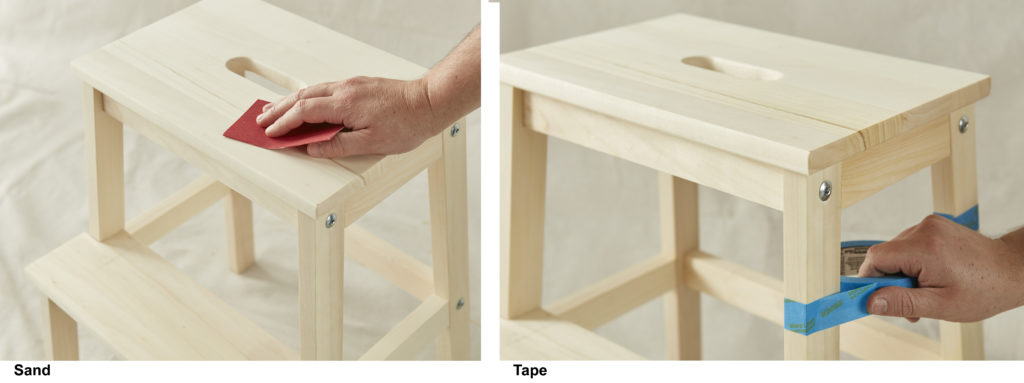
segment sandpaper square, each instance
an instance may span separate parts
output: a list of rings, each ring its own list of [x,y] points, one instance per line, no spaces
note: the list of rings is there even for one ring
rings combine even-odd
[[[284,135],[279,137],[268,137],[265,133],[265,128],[260,127],[256,121],[256,117],[262,113],[262,107],[270,102],[263,100],[256,100],[242,116],[224,132],[223,136],[268,149],[279,149],[299,146],[311,143],[327,141],[340,131],[344,129],[343,125],[325,123],[313,124],[306,123]]]

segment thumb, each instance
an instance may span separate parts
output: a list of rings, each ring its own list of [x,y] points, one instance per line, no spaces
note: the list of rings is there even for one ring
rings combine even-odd
[[[370,129],[361,129],[348,132],[341,132],[337,134],[330,140],[325,142],[315,143],[307,145],[307,153],[312,157],[336,158],[376,153],[377,143],[371,133]]]
[[[935,318],[941,315],[941,299],[931,288],[908,288],[891,286],[879,289],[870,296],[867,303],[867,310],[870,314],[911,318],[918,318],[922,317]]]

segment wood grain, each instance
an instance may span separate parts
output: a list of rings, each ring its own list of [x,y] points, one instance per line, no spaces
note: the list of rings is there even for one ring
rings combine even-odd
[[[25,272],[39,289],[76,321],[89,329],[125,359],[140,360],[230,360],[253,359],[275,360],[296,359],[296,354],[232,307],[198,284],[163,258],[122,231],[99,243],[83,233],[28,266]]]
[[[841,181],[841,169],[838,165],[808,176],[789,172],[785,177],[785,201],[783,213],[783,237],[784,293],[786,298],[805,303],[839,291],[840,259]],[[807,336],[783,329],[785,359],[828,359],[837,360],[839,356],[839,328],[830,328]],[[825,202],[819,199],[819,187],[825,180],[832,183],[831,195]]]
[[[378,170],[384,174],[369,176],[364,176],[366,186],[358,190],[345,200],[346,208],[344,223],[346,227],[352,224],[409,181],[441,157],[442,147],[441,140],[449,133],[445,131],[427,140],[417,148],[409,152],[391,156],[379,162]]]
[[[783,307],[780,303],[784,298],[782,281],[770,277],[737,263],[700,251],[694,251],[686,258],[687,266],[686,285],[700,291],[751,314],[781,326],[783,325]],[[843,335],[839,340],[839,348],[855,357],[867,360],[936,360],[940,358],[938,342],[875,317],[866,317],[839,326]]]
[[[361,360],[411,360],[436,338],[440,334],[448,328],[448,302],[441,297],[433,296],[428,298],[390,330],[385,336],[376,343],[359,359]]]
[[[550,97],[801,174],[809,174],[828,167],[988,95],[991,83],[987,76],[772,33],[683,14],[678,14],[509,53],[502,56],[501,81],[517,88]],[[780,76],[755,76],[731,72],[725,64],[714,70],[684,63],[684,61],[725,61],[739,64],[730,66],[763,73],[778,72]]]
[[[303,360],[342,360],[344,276],[344,228],[337,223],[331,228],[325,227],[328,214],[315,218],[300,215],[298,228],[299,246],[298,266],[299,272],[299,307],[301,347],[300,353]],[[337,215],[343,210],[339,207]]]
[[[453,136],[442,132],[441,137],[442,156],[428,168],[429,197],[434,293],[447,301],[447,325],[438,338],[438,354],[440,359],[465,360],[470,358],[469,309],[470,296],[469,291],[467,186],[466,163],[466,133]],[[457,122],[465,127],[465,120]]]
[[[121,231],[125,225],[124,208],[124,170],[123,129],[121,124],[104,111],[103,94],[88,85],[84,87],[85,135],[86,165],[87,170],[89,214],[89,230],[91,235],[98,240],[103,240]]]
[[[225,205],[230,266],[237,273],[252,265],[252,203],[257,203],[299,229],[299,296],[301,355],[304,359],[342,359],[344,229],[433,162],[443,164],[443,172],[431,178],[432,210],[444,211],[443,229],[433,237],[442,249],[437,277],[422,276],[425,267],[373,238],[354,242],[352,248],[385,252],[357,257],[392,279],[415,277],[398,283],[418,297],[425,298],[434,290],[468,301],[468,251],[465,196],[465,134],[442,143],[448,135],[440,133],[409,153],[394,155],[372,155],[338,159],[313,158],[298,149],[266,150],[225,138],[221,133],[257,98],[275,100],[283,96],[246,78],[248,70],[294,90],[314,84],[360,76],[412,79],[426,71],[422,67],[258,0],[202,1],[73,61],[72,68],[86,84],[87,146],[89,150],[91,231],[98,240],[119,234],[124,227],[121,123],[127,124],[171,152],[209,174],[130,223],[127,230],[140,236],[135,242],[151,243],[212,203],[215,197],[228,195]],[[443,317],[453,330],[438,343],[456,358],[469,358],[468,309],[460,306]],[[227,349],[211,351],[211,355],[232,358]],[[323,222],[333,213],[337,223],[330,229]],[[438,289],[430,283],[445,284]]]
[[[524,124],[535,131],[621,158],[713,188],[778,210],[782,209],[782,171],[775,167],[718,149],[612,117],[540,95],[523,92]]]
[[[958,216],[978,204],[976,152],[976,132],[978,125],[974,112],[974,107],[971,105],[950,113],[946,124],[950,141],[950,155],[932,166],[932,187],[934,212]],[[984,360],[983,329],[982,322],[966,323],[959,323],[940,321],[940,334],[942,355],[943,359],[964,360]],[[961,117],[967,117],[969,124],[967,130],[960,133],[959,124]]]
[[[292,79],[291,83],[306,85],[339,80],[360,75],[405,79],[417,78],[425,68],[259,1],[249,0],[229,0],[200,2],[73,61],[72,66],[78,76],[142,120],[152,122],[139,131],[238,192],[261,205],[277,203],[316,218],[365,185],[365,180],[387,173],[388,156],[370,156],[336,161],[309,157],[298,150],[266,150],[222,137],[222,133],[257,98],[276,100],[281,96],[233,72],[226,63],[242,56],[254,62],[253,69],[273,68],[274,72]],[[237,17],[237,9],[246,9],[246,18]]]
[[[225,226],[227,241],[227,255],[229,269],[235,273],[242,273],[255,263],[254,250],[253,219],[252,202],[237,192],[230,191],[224,200]]]
[[[48,298],[44,298],[42,303],[44,324],[43,338],[45,358],[49,360],[59,361],[64,360],[79,360],[78,328],[76,322],[55,303]]]
[[[667,174],[659,173],[659,188],[662,253],[668,255],[673,262],[673,283],[664,299],[664,305],[666,325],[666,336],[667,358],[675,360],[701,360],[701,313],[700,292],[687,286],[686,279],[688,275],[686,257],[700,247],[698,188],[696,183]]]
[[[125,230],[138,241],[146,245],[151,244],[221,199],[231,191],[222,184],[207,176],[202,176],[159,202],[151,208],[128,222]]]
[[[852,205],[870,196],[904,178],[949,156],[950,148],[948,118],[944,117],[859,153],[843,162],[842,168],[842,203],[844,208]]]
[[[501,319],[501,359],[506,360],[643,360],[643,357],[609,340],[570,322],[561,320],[542,310],[537,310],[518,316],[515,320]]]
[[[432,268],[370,232],[359,225],[352,225],[345,229],[345,256],[388,280],[419,300],[424,300],[434,294],[433,273]]]
[[[932,164],[936,211],[958,215],[977,201],[972,131],[968,141],[952,137],[950,113],[989,95],[989,76],[815,42],[682,14],[678,14],[504,54],[502,60],[504,142],[507,146],[503,192],[503,250],[522,244],[532,251],[503,253],[503,317],[537,313],[541,284],[521,282],[528,275],[541,276],[542,220],[513,220],[515,213],[543,217],[543,199],[519,208],[516,191],[543,198],[543,153],[527,153],[518,141],[543,139],[516,132],[520,126],[662,171],[664,253],[679,260],[675,301],[668,306],[670,339],[682,333],[699,338],[699,322],[679,319],[696,311],[700,296],[689,289],[699,289],[781,324],[781,296],[806,303],[837,291],[841,210]],[[784,284],[732,265],[701,258],[696,239],[696,188],[675,176],[784,211]],[[888,347],[903,343],[912,359],[936,357],[935,342],[902,333],[886,323],[867,319],[843,326],[861,338],[844,341],[859,356],[897,357]],[[593,286],[548,308],[566,319],[592,328],[626,306],[613,297],[633,288],[634,279],[620,279]],[[838,327],[809,336],[784,334],[786,359],[837,359],[841,343]],[[980,344],[965,345],[981,327],[943,325],[957,346],[944,345],[948,354],[973,354]],[[527,175],[514,174],[518,154],[535,161]],[[828,179],[833,193],[825,202],[818,199],[819,184]],[[681,344],[671,342],[669,355],[699,355],[699,349],[674,349]],[[729,283],[715,281],[708,276],[728,278]]]
[[[655,256],[623,270],[594,284],[579,290],[551,304],[545,306],[544,310],[560,319],[572,322],[591,331],[674,288],[676,263],[675,258]]]
[[[547,137],[522,126],[522,91],[502,84],[501,129],[502,156],[501,193],[501,295],[501,314],[503,318],[513,318],[540,308],[543,265],[544,218],[546,175]]]

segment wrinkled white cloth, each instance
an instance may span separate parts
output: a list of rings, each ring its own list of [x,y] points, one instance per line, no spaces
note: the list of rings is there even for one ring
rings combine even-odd
[[[45,2],[16,0],[0,2],[0,324],[0,359],[43,359],[40,294],[25,277],[23,267],[88,228],[83,139],[82,86],[70,69],[69,61],[189,5],[191,1],[140,2],[127,0]],[[222,205],[218,203],[153,245],[153,249],[286,344],[298,349],[296,230],[259,207],[255,208],[256,266],[238,276],[227,270]],[[282,8],[427,67],[439,60],[479,22],[479,3],[473,0],[454,1],[446,8],[415,1],[366,1],[273,2]],[[418,301],[376,274],[352,262],[346,262],[345,317],[345,359],[356,359],[416,306]],[[125,129],[127,217],[131,218],[199,176],[201,172],[130,129]],[[358,222],[429,265],[430,242],[426,176],[421,174]],[[82,326],[80,334],[82,359],[116,359],[114,352]],[[478,145],[479,112],[469,116],[469,185],[479,184]],[[479,350],[479,274],[471,272],[471,304],[473,350]],[[470,186],[470,228],[479,227],[479,188]],[[470,229],[471,271],[479,270],[479,230]],[[432,359],[435,353],[432,347],[418,357]]]

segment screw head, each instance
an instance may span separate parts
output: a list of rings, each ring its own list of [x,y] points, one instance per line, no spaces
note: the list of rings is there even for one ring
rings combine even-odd
[[[452,137],[456,137],[460,131],[460,125],[457,123],[453,125],[450,131],[450,136]]]
[[[959,131],[962,135],[964,132],[965,134],[968,129],[969,125],[969,120],[967,116],[962,116],[959,121]]]
[[[331,228],[335,225],[336,221],[336,215],[332,212],[326,219],[325,224],[326,228]]]
[[[457,303],[456,306],[456,310],[461,310],[465,303],[463,298],[460,298]]]
[[[832,186],[830,181],[826,180],[821,183],[819,190],[819,197],[821,201],[827,201],[830,197],[832,190]]]

